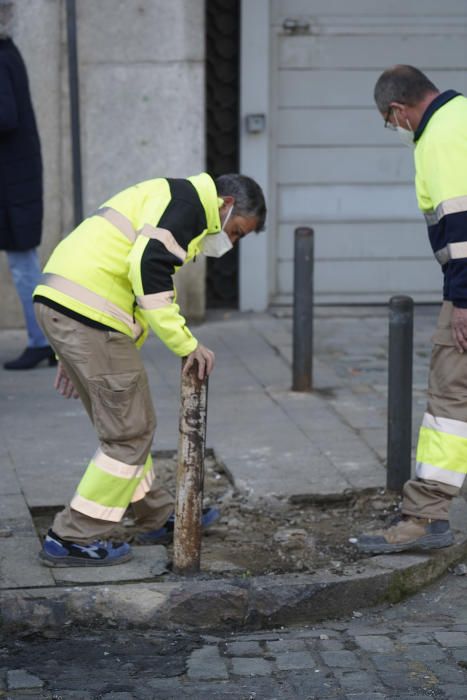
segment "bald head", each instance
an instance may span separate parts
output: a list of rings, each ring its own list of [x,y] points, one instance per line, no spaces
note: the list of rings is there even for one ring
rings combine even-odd
[[[412,107],[416,106],[439,94],[439,90],[427,77],[423,72],[413,66],[405,65],[396,65],[383,72],[376,83],[374,91],[374,98],[379,111],[384,115],[387,114],[392,103],[396,103]]]

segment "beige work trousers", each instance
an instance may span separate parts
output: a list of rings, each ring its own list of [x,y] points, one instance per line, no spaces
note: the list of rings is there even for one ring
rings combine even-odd
[[[116,460],[130,464],[143,464],[151,450],[156,424],[156,420],[146,373],[139,352],[130,338],[122,333],[89,327],[43,304],[35,303],[35,309],[38,322],[71,380],[96,430],[102,452]],[[55,533],[64,539],[82,544],[109,537],[116,528],[116,523],[93,518],[68,506],[56,516],[52,526]],[[155,482],[143,499],[132,503],[130,507],[137,531],[148,531],[160,528],[174,510],[173,497]],[[119,411],[111,410],[118,405]]]
[[[467,423],[467,353],[460,354],[455,347],[451,332],[452,302],[444,302],[439,315],[436,331],[432,339],[433,345],[430,368],[428,394],[427,412],[433,416],[451,419]],[[403,490],[402,512],[407,515],[431,519],[448,520],[450,505],[453,497],[459,495],[461,489],[456,486],[431,480],[416,478],[405,483]]]

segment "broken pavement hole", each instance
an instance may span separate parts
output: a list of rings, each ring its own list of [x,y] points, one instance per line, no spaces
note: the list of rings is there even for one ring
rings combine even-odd
[[[349,544],[349,537],[384,525],[397,511],[399,495],[392,493],[370,491],[362,493],[331,494],[327,497],[307,495],[293,497],[289,500],[270,497],[252,499],[249,495],[236,489],[227,468],[217,460],[213,450],[207,450],[205,460],[204,505],[219,508],[222,517],[203,533],[201,571],[202,576],[245,577],[265,574],[308,573],[325,570],[344,576],[354,572],[359,562],[367,558]],[[174,495],[177,455],[175,451],[154,452],[157,479]],[[32,507],[31,512],[38,534],[43,538],[51,524],[54,516],[64,506]],[[114,538],[131,540],[134,532],[132,517],[126,517],[121,525],[115,527]],[[173,545],[168,545],[169,560],[173,558]]]

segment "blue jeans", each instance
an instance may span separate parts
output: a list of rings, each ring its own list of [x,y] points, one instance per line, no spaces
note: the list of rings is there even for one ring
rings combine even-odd
[[[44,347],[50,345],[46,337],[45,337],[36,320],[32,298],[34,289],[40,281],[41,273],[39,259],[36,248],[23,251],[6,251],[10,270],[18,295],[22,304],[28,337],[28,347]]]

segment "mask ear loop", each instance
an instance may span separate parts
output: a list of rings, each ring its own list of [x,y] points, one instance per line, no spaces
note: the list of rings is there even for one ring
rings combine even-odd
[[[234,205],[232,204],[229,211],[226,216],[223,223],[222,222],[222,226],[221,230],[223,231],[225,226],[231,215],[233,211]]]
[[[394,118],[397,126],[400,127],[400,125],[397,118],[397,114],[394,108],[393,107]],[[409,121],[407,117],[406,119],[406,123],[409,128],[409,131],[413,133],[413,130]]]

